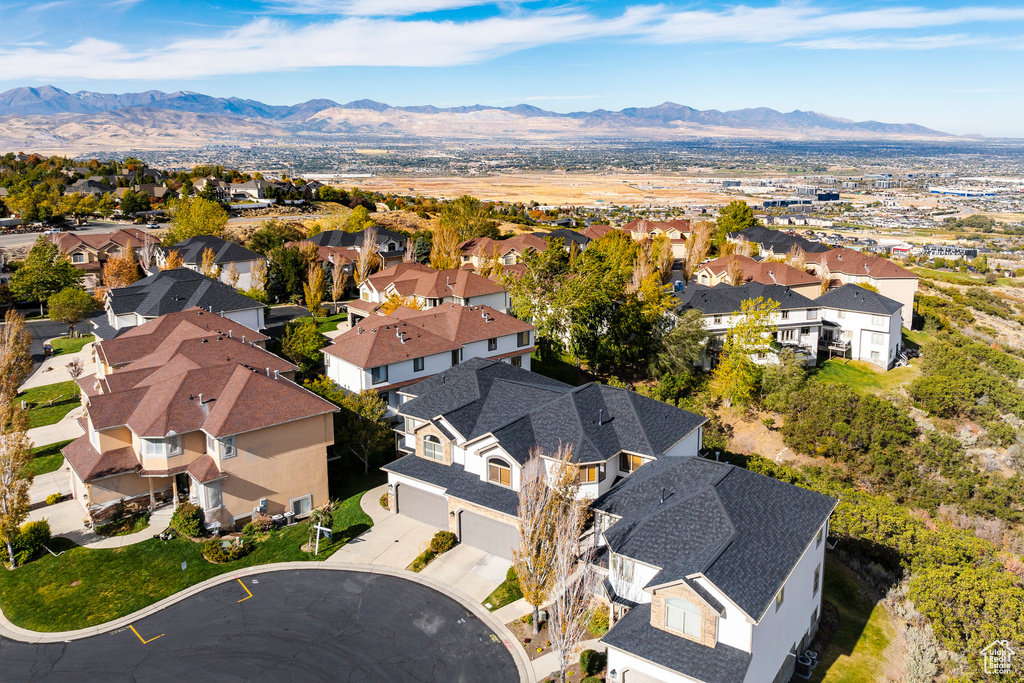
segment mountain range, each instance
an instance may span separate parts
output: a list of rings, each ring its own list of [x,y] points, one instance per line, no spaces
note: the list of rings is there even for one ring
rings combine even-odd
[[[524,141],[608,138],[667,140],[698,136],[758,137],[800,139],[829,138],[948,138],[954,136],[911,123],[858,122],[809,111],[780,112],[767,107],[728,111],[700,110],[670,102],[651,107],[559,113],[524,104],[507,107],[478,105],[442,108],[434,106],[394,106],[366,99],[343,103],[318,98],[290,106],[271,105],[251,99],[215,97],[185,90],[169,93],[153,90],[136,93],[113,94],[82,91],[73,94],[50,85],[17,88],[0,93],[0,148],[26,147],[77,150],[152,149],[273,140],[284,142],[295,136],[373,136]]]

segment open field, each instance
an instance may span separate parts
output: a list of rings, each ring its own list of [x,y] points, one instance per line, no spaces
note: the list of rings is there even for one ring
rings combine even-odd
[[[467,194],[485,200],[520,202],[536,201],[541,204],[565,204],[588,205],[598,204],[647,205],[725,204],[737,198],[724,193],[714,191],[712,186],[691,185],[683,175],[630,173],[595,174],[539,173],[501,174],[483,177],[465,176],[441,177],[411,177],[407,176],[360,178],[354,184],[362,189],[403,194],[420,194],[434,197],[453,198]]]

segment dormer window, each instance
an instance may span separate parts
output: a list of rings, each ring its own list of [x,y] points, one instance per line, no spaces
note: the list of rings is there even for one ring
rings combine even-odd
[[[701,638],[702,628],[702,616],[698,607],[692,603],[682,598],[668,598],[665,602],[665,622],[668,629],[697,638]]]
[[[621,472],[627,473],[631,473],[645,463],[645,461],[641,456],[624,452],[620,454],[620,459],[619,468]]]
[[[443,447],[439,438],[433,435],[426,435],[424,438],[424,457],[437,461],[443,461]]]
[[[505,461],[495,458],[488,459],[488,481],[502,486],[511,487],[511,468]]]
[[[72,256],[72,263],[76,263],[76,264],[85,262],[85,255],[81,253],[73,253]]]

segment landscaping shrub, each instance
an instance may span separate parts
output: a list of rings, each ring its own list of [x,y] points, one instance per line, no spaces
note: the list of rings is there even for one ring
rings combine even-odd
[[[273,522],[271,516],[263,513],[254,513],[249,524],[251,524],[254,530],[259,533],[263,533],[269,531],[273,528]]]
[[[592,676],[602,669],[602,658],[600,653],[592,649],[586,649],[581,652],[579,663],[584,676]]]
[[[388,498],[387,492],[380,497],[379,502],[382,508],[389,509]]]
[[[591,632],[597,635],[604,635],[609,629],[609,612],[607,606],[601,605],[596,608],[590,613],[589,628]]]
[[[509,568],[506,574],[506,581],[512,583],[519,584],[519,578],[515,570],[515,566]]]
[[[48,521],[42,520],[26,523],[21,527],[13,545],[15,552],[16,564],[21,565],[31,560],[51,538],[51,531]]]
[[[244,541],[224,547],[219,539],[212,539],[202,543],[202,554],[204,558],[211,562],[220,564],[237,560],[243,558],[251,552],[253,546],[250,542]]]
[[[189,502],[185,502],[180,504],[175,510],[171,519],[171,526],[183,536],[190,537],[194,537],[199,536],[204,527],[204,516],[201,508]]]
[[[53,505],[61,501],[62,497],[61,493],[55,493],[47,496],[45,500],[47,505]]]
[[[430,550],[436,555],[441,554],[453,548],[457,542],[457,538],[454,533],[446,531],[438,531],[431,540],[430,545]]]
[[[596,676],[587,676],[586,678],[582,679],[580,683],[602,683],[602,679]]]

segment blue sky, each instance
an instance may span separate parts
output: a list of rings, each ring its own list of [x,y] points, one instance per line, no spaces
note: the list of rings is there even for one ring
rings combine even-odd
[[[285,105],[323,96],[340,102],[368,98],[397,105],[528,104],[558,111],[649,106],[668,100],[706,110],[765,106],[785,111],[803,109],[859,120],[918,123],[953,133],[1024,137],[1024,6],[1020,2],[890,1],[881,2],[753,1],[742,4],[640,0],[631,1],[337,0],[275,0],[211,3],[176,0],[58,0],[50,2],[4,2],[0,10],[0,89],[49,83],[71,91],[191,90]]]

